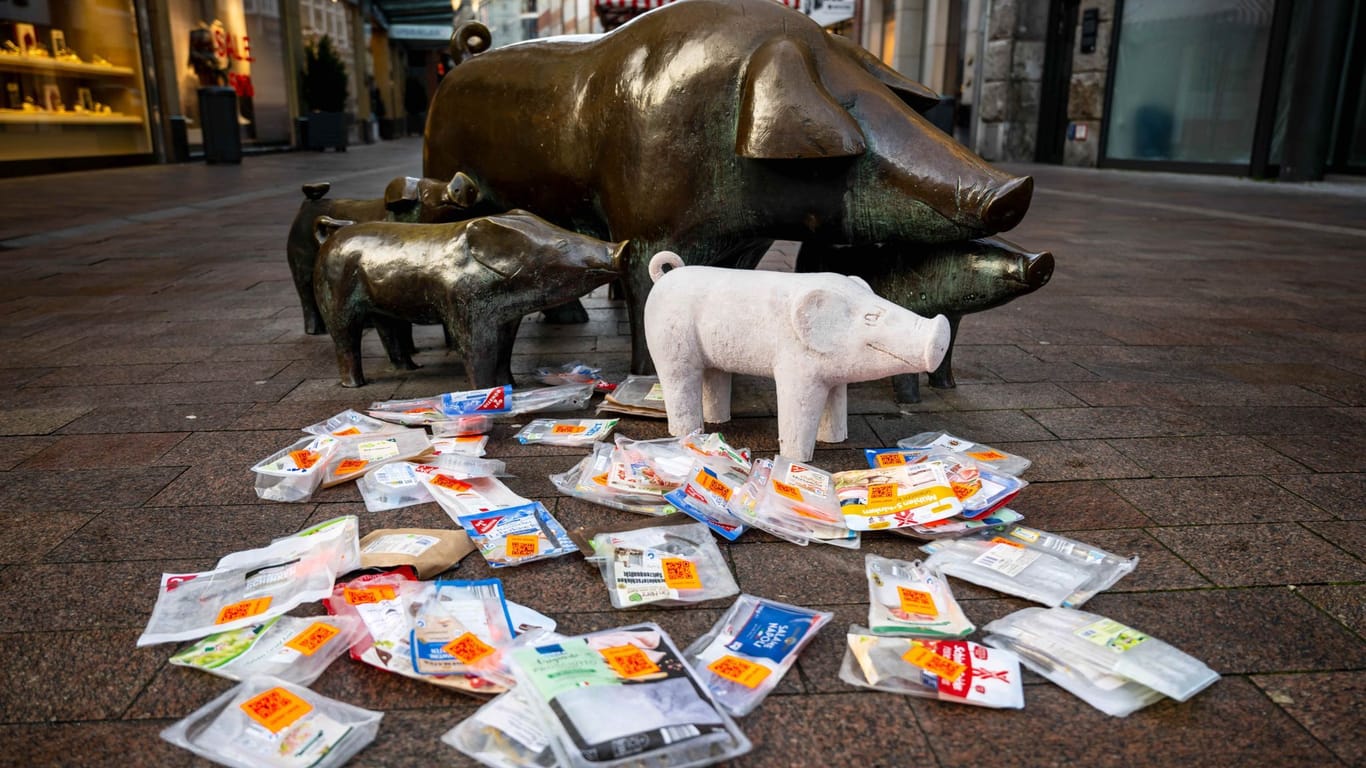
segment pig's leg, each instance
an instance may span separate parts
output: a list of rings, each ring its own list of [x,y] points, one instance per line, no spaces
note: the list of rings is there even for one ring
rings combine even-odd
[[[497,383],[514,384],[511,367],[511,362],[515,341],[522,318],[517,318],[509,322],[499,325],[497,332]]]
[[[396,318],[375,316],[373,322],[378,336],[393,367],[397,370],[415,370],[419,368],[412,358],[414,344],[412,338],[412,325]]]
[[[927,375],[930,386],[938,389],[955,388],[956,384],[952,370],[952,355],[962,315],[946,315],[950,328],[950,341],[949,346],[939,367]]]
[[[361,349],[362,337],[364,330],[364,317],[359,311],[340,316],[335,315],[328,318],[327,326],[334,342],[341,384],[345,387],[357,387],[364,386],[366,382],[363,374]]]
[[[551,324],[585,324],[589,322],[589,317],[587,312],[580,300],[576,298],[563,304],[543,310],[544,322]]]
[[[702,390],[703,398],[702,405],[703,417],[706,423],[724,423],[731,420],[731,405],[732,373],[715,369],[707,369],[703,371],[702,382]]]
[[[660,383],[663,391],[668,419],[668,428],[671,435],[682,436],[703,428],[703,371],[699,368],[686,368],[687,361],[669,363],[660,373]]]
[[[896,403],[917,403],[921,402],[918,373],[899,374],[892,377],[892,384]]]
[[[844,442],[848,437],[847,414],[847,384],[837,384],[829,390],[817,433],[817,440],[827,443],[835,443]]]
[[[631,360],[630,373],[638,375],[649,375],[655,373],[656,367],[651,357],[644,331],[644,307],[653,283],[648,272],[648,261],[659,249],[652,245],[631,241],[626,262],[629,266],[626,274],[621,279],[625,294],[631,337]],[[699,412],[698,426],[702,425]]]
[[[486,322],[470,328],[467,336],[469,340],[464,352],[466,370],[473,389],[483,389],[493,387],[505,382],[499,381],[498,373],[499,355],[499,326]]]
[[[807,461],[811,459],[818,430],[830,389],[799,374],[787,375],[775,371],[775,380],[778,411],[780,454],[795,461]]]

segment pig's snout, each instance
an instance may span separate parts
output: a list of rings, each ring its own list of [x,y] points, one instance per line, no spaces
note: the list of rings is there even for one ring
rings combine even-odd
[[[926,343],[922,353],[921,363],[923,366],[922,371],[929,372],[936,370],[942,362],[949,349],[951,341],[951,330],[949,322],[943,315],[937,315],[932,319],[924,321],[931,327],[926,330]]]
[[[1050,280],[1054,267],[1054,258],[1051,252],[1046,251],[1036,254],[1031,254],[1026,257],[1025,272],[1025,281],[1031,290],[1035,290],[1043,286]]]
[[[1031,203],[1033,183],[1032,177],[1026,176],[1013,179],[995,191],[983,206],[982,213],[982,221],[991,231],[998,232],[1006,231],[1017,225],[1023,218]]]

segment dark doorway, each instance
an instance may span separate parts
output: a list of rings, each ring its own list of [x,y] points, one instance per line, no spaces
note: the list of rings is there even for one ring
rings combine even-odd
[[[1328,172],[1366,174],[1366,3],[1359,0],[1354,4],[1347,48],[1347,58],[1337,100],[1332,148],[1327,165]]]
[[[1040,114],[1036,145],[1036,162],[1059,164],[1063,161],[1068,121],[1067,112],[1075,34],[1078,21],[1079,0],[1052,0],[1050,4],[1040,96]]]

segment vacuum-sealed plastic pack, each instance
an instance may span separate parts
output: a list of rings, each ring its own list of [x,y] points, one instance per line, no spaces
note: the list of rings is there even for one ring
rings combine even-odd
[[[419,429],[397,428],[402,430],[342,439],[327,461],[323,475],[322,488],[330,487],[359,477],[371,469],[395,462],[418,458],[429,449],[430,441],[425,431]]]
[[[511,384],[491,388],[447,393],[431,397],[373,402],[368,409],[373,417],[376,412],[420,414],[435,411],[445,420],[458,416],[473,415],[490,415],[510,411]]]
[[[536,379],[544,384],[555,386],[570,384],[592,384],[597,392],[610,392],[616,389],[616,385],[601,379],[602,369],[579,363],[569,363],[556,368],[541,367],[536,370]]]
[[[983,586],[1055,607],[1079,607],[1096,594],[1110,587],[1138,565],[1138,557],[1124,558],[1096,547],[1066,537],[1015,524],[1004,532],[978,531],[957,539],[936,541],[924,545],[920,548],[931,555],[926,564],[952,576]]]
[[[994,471],[961,454],[950,452],[936,448],[907,465],[912,466],[933,462],[943,467],[951,487],[964,508],[961,514],[964,519],[974,519],[984,516],[1007,503],[1017,495],[1028,483],[1019,478]]]
[[[675,438],[666,438],[655,440],[636,440],[617,434],[610,452],[606,480],[607,486],[618,491],[661,494],[678,487],[686,480],[688,471],[696,457]]]
[[[357,618],[344,616],[322,616],[308,617],[280,616],[246,628],[214,634],[191,643],[169,658],[171,664],[199,669],[221,677],[239,681],[255,675],[267,675],[305,686],[315,681],[335,659],[344,654],[366,630]]]
[[[719,462],[714,467],[699,457],[692,465],[687,482],[681,487],[665,494],[664,498],[685,514],[701,522],[729,541],[737,539],[746,529],[744,522],[731,513],[729,505],[737,490],[744,485],[748,478],[732,464]]]
[[[962,518],[949,518],[924,525],[915,525],[894,529],[893,533],[925,541],[930,541],[947,538],[957,538],[975,532],[985,530],[999,531],[1014,523],[1024,519],[1023,515],[1016,511],[1007,507],[1000,507],[987,515],[970,520]]]
[[[476,581],[437,581],[424,584],[415,599],[410,646],[414,672],[425,675],[479,674],[480,669],[491,669],[500,648],[513,640],[514,634],[500,579],[487,579]]]
[[[460,437],[476,436],[489,432],[493,425],[493,419],[489,416],[476,414],[460,416],[431,422],[427,424],[433,438]]]
[[[586,408],[595,391],[594,385],[590,383],[575,383],[529,390],[512,391],[509,403],[508,415],[516,415],[545,411],[572,411]]]
[[[944,467],[933,461],[920,464],[838,472],[834,474],[835,491],[845,523],[851,530],[879,530],[926,523],[962,514],[962,506],[949,482]]]
[[[504,460],[479,458],[457,454],[444,454],[437,456],[434,460],[434,465],[442,472],[453,473],[460,478],[506,476],[508,471]]]
[[[967,637],[976,627],[968,620],[953,595],[946,579],[924,566],[920,561],[908,562],[868,554],[865,558],[865,569],[869,587],[869,629],[873,634],[912,635],[935,638],[956,639]]]
[[[1112,678],[1132,682],[1183,703],[1218,680],[1220,676],[1202,662],[1166,643],[1133,628],[1099,615],[1069,608],[1056,607],[1048,609],[1027,608],[990,623],[984,629],[999,642],[1021,650],[1026,660],[1041,659],[1061,674],[1045,676],[1062,680],[1058,684],[1092,703],[1091,697],[1081,695],[1087,689],[1070,687],[1063,682],[1079,678],[1094,688],[1113,690],[1119,687]]]
[[[351,409],[347,409],[328,419],[303,428],[304,432],[317,436],[349,437],[386,432],[397,429],[394,424],[367,416]]]
[[[524,690],[517,688],[497,696],[442,736],[442,741],[482,764],[494,768],[555,768],[556,759],[538,713]]]
[[[740,488],[731,507],[732,514],[749,524],[777,537],[802,546],[814,541],[855,549],[860,546],[860,535],[845,525],[835,496],[833,475],[820,469],[779,456],[772,460],[762,459],[753,462],[749,481]]]
[[[457,525],[461,517],[511,507],[521,506],[532,503],[529,499],[519,496],[495,477],[476,477],[460,478],[429,465],[425,465],[417,468],[418,475],[422,477],[434,499]]]
[[[708,528],[700,522],[688,525],[664,526],[598,534],[592,543],[613,607],[620,609],[651,605],[679,605],[732,596],[740,592],[726,562]]]
[[[428,579],[454,566],[476,548],[465,531],[434,529],[404,528],[375,530],[360,540],[361,565],[368,569],[378,568],[411,567],[420,579]]]
[[[662,418],[667,416],[663,391],[657,376],[639,376],[633,375],[628,377],[611,392],[607,394],[597,408],[598,412],[613,412],[653,418]]]
[[[343,515],[319,523],[292,534],[274,539],[270,546],[284,558],[294,557],[301,560],[321,558],[338,577],[360,568],[359,537],[359,525],[357,515]],[[227,554],[216,565],[217,569],[248,567],[259,561],[257,549]]]
[[[519,565],[560,556],[577,550],[563,527],[539,501],[460,517],[458,521],[490,566],[496,568]]]
[[[340,444],[340,439],[328,436],[313,436],[304,438],[262,460],[251,468],[256,475],[255,490],[258,497],[267,500],[285,502],[307,502],[324,478],[327,463]]]
[[[325,697],[305,687],[268,676],[255,676],[246,680],[161,732],[161,738],[216,763],[237,768],[331,768],[342,765],[375,739],[383,713],[360,708]]]
[[[684,652],[685,658],[722,708],[733,717],[742,717],[756,708],[779,683],[818,630],[833,618],[832,614],[742,594],[722,618],[706,633],[691,644]]]
[[[921,433],[898,441],[897,445],[902,448],[917,449],[941,448],[954,452],[964,454],[973,460],[1004,474],[1018,476],[1024,472],[1031,464],[1029,459],[952,435],[943,431],[935,431]]]
[[[570,446],[587,445],[606,438],[619,421],[618,419],[569,419],[565,420],[545,419],[538,419],[530,422],[514,436],[521,444],[541,444]]]
[[[549,478],[559,491],[565,495],[624,511],[653,516],[661,516],[674,513],[676,509],[666,501],[660,492],[629,492],[611,488],[607,481],[611,465],[612,446],[604,443],[595,445],[592,453],[565,472],[553,475]]]
[[[992,708],[1024,708],[1023,687],[1018,657],[1011,651],[992,648],[961,640],[927,640],[871,634],[865,628],[853,626],[846,635],[848,644],[839,675],[841,680],[855,686],[931,699]]]
[[[369,512],[382,512],[434,501],[424,482],[415,470],[415,464],[408,462],[397,462],[376,467],[356,479],[357,487]]]
[[[689,768],[714,764],[746,754],[752,746],[730,717],[715,702],[664,631],[656,624],[644,623],[512,650],[509,655],[521,691],[530,701],[548,737],[558,765],[564,768],[624,768],[630,766]]]
[[[489,441],[489,435],[473,435],[471,436],[464,436],[433,438],[430,443],[429,452],[436,457],[443,457],[452,455],[479,458],[484,456],[486,447]]]

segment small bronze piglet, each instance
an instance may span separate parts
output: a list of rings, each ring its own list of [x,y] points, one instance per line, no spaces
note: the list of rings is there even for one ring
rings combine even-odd
[[[561,229],[526,211],[516,211],[449,224],[360,223],[338,229],[320,247],[313,283],[318,306],[335,343],[341,383],[349,388],[365,385],[361,362],[361,336],[367,321],[373,324],[392,361],[405,355],[401,341],[411,324],[441,324],[462,352],[471,387],[476,389],[511,383],[511,351],[522,316],[576,298],[619,277],[625,243],[611,243]],[[322,231],[340,224],[322,216],[317,225]]]

